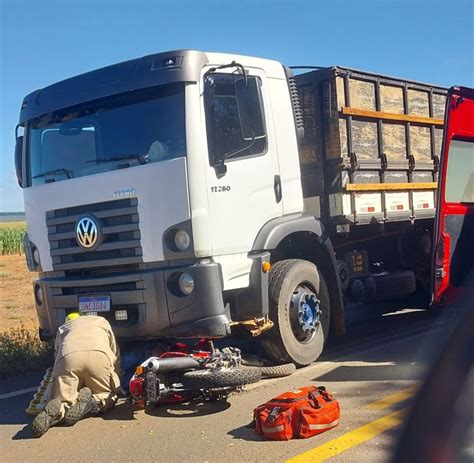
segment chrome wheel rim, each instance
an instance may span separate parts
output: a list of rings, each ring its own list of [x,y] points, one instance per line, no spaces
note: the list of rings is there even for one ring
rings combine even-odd
[[[317,333],[321,322],[321,316],[322,312],[320,306],[320,301],[313,290],[308,286],[304,284],[300,284],[295,289],[292,295],[290,303],[290,323],[293,335],[297,341],[303,344],[309,343],[313,339]]]

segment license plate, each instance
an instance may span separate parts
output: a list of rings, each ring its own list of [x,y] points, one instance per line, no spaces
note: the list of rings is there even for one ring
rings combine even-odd
[[[157,377],[155,373],[153,372],[147,372],[146,377],[146,395],[147,401],[152,402],[156,402],[157,400]]]
[[[110,311],[111,304],[110,303],[110,296],[97,296],[83,297],[79,297],[79,312],[85,313],[92,312],[106,312]]]

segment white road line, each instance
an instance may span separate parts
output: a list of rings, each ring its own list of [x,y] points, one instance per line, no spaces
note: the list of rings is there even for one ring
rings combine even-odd
[[[25,389],[24,389],[0,395],[0,400],[5,399],[6,399],[22,395],[33,392],[37,390],[37,387],[33,387]]]

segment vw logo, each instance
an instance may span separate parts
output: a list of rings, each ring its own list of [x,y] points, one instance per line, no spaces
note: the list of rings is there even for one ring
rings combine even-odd
[[[79,244],[84,248],[89,249],[93,247],[97,242],[99,233],[97,224],[93,218],[89,217],[83,217],[77,222],[76,227],[76,238]]]

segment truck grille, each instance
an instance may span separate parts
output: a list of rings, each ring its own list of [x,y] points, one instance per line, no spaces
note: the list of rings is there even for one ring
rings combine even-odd
[[[116,283],[100,285],[100,289],[96,286],[87,286],[67,287],[63,287],[61,291],[63,295],[67,295],[94,294],[98,292],[109,293],[124,291],[135,291],[137,288],[137,284],[134,280],[133,282]]]
[[[139,225],[138,203],[136,198],[127,198],[118,200],[66,208],[46,212],[46,221],[51,255],[54,270],[61,270],[78,269],[84,266],[95,267],[135,264],[143,262]],[[85,215],[92,215],[100,225],[101,235],[100,244],[92,250],[88,250],[81,247],[76,240],[76,223]]]

